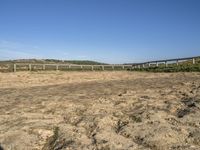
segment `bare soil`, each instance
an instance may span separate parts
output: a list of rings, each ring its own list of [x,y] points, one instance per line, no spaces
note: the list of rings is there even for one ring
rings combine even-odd
[[[109,150],[166,150],[170,149],[183,150],[196,150],[200,149],[200,73],[149,73],[127,72],[120,72],[28,72],[6,73],[0,73],[0,149],[9,150]]]

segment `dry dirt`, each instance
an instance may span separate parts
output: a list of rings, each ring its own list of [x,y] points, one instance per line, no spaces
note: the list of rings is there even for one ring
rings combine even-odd
[[[20,72],[16,73],[0,73],[0,149],[9,150],[109,150],[166,150],[170,149],[185,150],[196,150],[200,149],[200,73],[148,73],[126,72]]]

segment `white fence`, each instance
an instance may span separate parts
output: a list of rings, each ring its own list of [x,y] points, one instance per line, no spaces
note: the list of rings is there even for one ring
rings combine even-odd
[[[192,64],[196,64],[196,60],[199,59],[200,59],[200,56],[195,56],[197,57],[190,57],[182,58],[170,59],[162,60],[152,61],[141,63],[133,64],[133,68],[148,68],[152,66],[153,64],[153,66],[157,66],[157,68],[160,64],[164,64],[166,68],[167,66],[168,68],[168,64],[173,63],[175,63],[178,67],[180,63],[180,62],[189,61],[193,62],[192,63]]]

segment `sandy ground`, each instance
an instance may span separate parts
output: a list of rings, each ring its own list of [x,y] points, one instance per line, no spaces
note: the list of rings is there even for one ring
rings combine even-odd
[[[127,72],[32,72],[0,73],[0,149],[9,150],[94,150],[166,150],[170,149],[185,150],[200,150],[200,73],[147,73]]]

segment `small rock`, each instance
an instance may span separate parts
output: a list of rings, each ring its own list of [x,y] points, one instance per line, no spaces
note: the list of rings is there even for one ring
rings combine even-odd
[[[191,98],[187,99],[185,99],[180,102],[184,103],[186,106],[191,107],[196,107],[195,101]]]
[[[150,99],[150,97],[148,96],[142,96],[139,98],[144,99]]]
[[[0,150],[4,150],[3,149],[0,144]]]
[[[117,95],[121,97],[123,95],[121,93]]]
[[[186,115],[190,113],[190,110],[188,109],[181,109],[177,111],[177,116],[178,118],[182,118]]]

